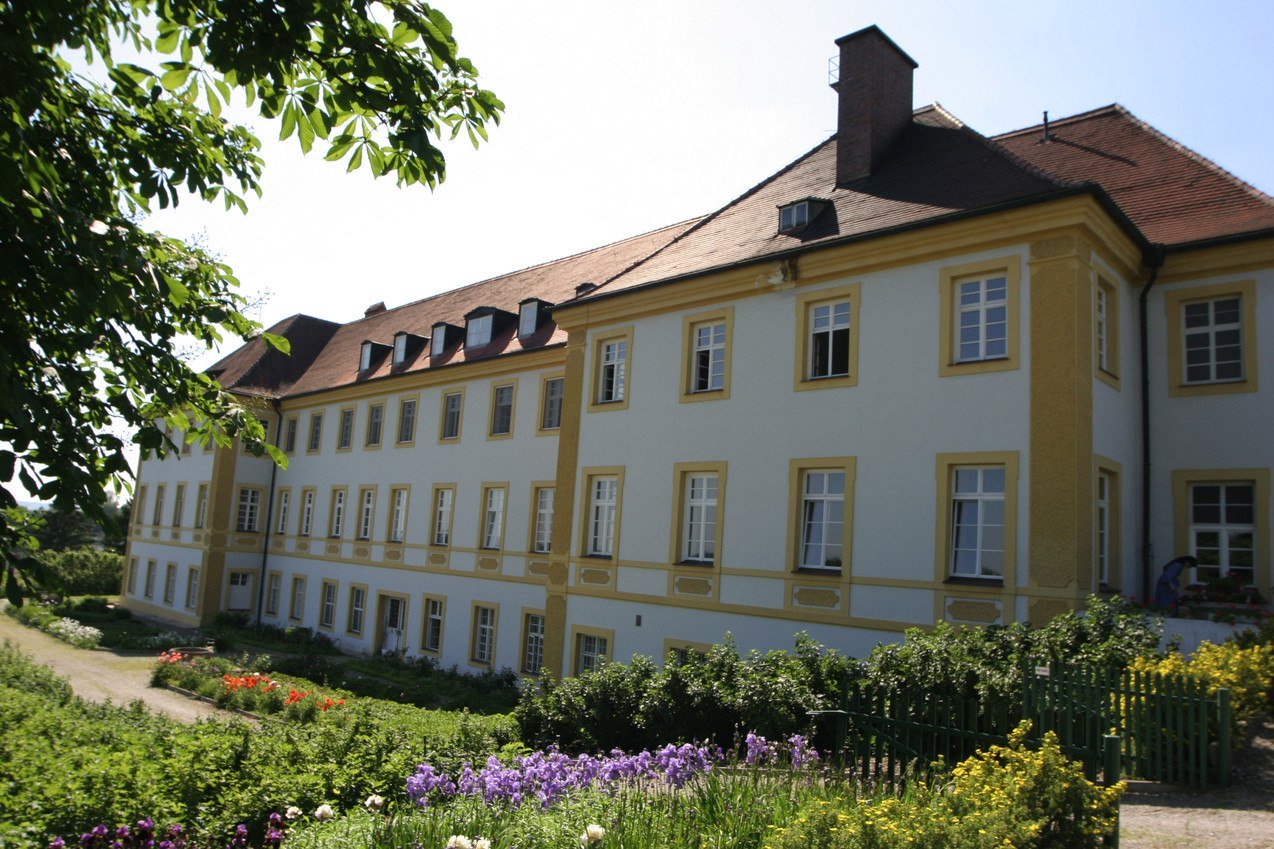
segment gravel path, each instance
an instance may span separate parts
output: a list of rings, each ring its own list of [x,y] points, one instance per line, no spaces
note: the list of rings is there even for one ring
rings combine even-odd
[[[228,714],[209,704],[184,697],[170,691],[152,688],[148,685],[156,654],[117,654],[110,651],[77,649],[33,628],[23,625],[4,612],[0,612],[0,640],[8,641],[70,681],[75,693],[86,700],[124,704],[139,699],[154,711],[187,723],[206,717],[226,718]]]

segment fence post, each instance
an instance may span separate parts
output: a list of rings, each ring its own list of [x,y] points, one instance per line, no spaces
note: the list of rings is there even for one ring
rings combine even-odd
[[[1218,727],[1217,731],[1218,751],[1218,779],[1221,786],[1225,787],[1229,786],[1230,780],[1231,758],[1231,709],[1230,698],[1231,694],[1229,688],[1220,688],[1217,693],[1218,707]]]
[[[1113,786],[1119,782],[1121,777],[1121,739],[1119,735],[1105,735],[1103,753],[1104,757],[1103,772],[1103,785],[1109,787]],[[1105,845],[1117,848],[1119,844],[1120,816],[1118,800],[1116,804],[1115,827],[1112,835],[1107,835],[1103,841]]]

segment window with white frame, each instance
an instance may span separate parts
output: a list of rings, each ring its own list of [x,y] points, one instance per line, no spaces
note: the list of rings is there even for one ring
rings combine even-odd
[[[186,484],[182,483],[176,486],[172,516],[172,527],[181,527],[183,523],[184,517],[186,488]]]
[[[616,339],[601,343],[597,403],[621,402],[625,398],[626,366],[628,344],[627,339]]]
[[[291,417],[287,419],[285,427],[284,452],[289,454],[295,451],[297,437],[298,421],[297,417]]]
[[[343,531],[343,521],[346,493],[344,489],[333,490],[332,497],[331,512],[329,522],[329,537],[334,538],[341,538]]]
[[[166,567],[163,602],[168,605],[172,605],[175,599],[176,587],[177,567],[175,563],[168,563]]]
[[[407,501],[408,491],[404,488],[394,488],[391,492],[391,515],[389,531],[389,542],[402,543],[405,537],[405,527],[407,519]]]
[[[132,516],[132,520],[138,525],[144,524],[145,518],[145,509],[147,497],[147,488],[144,484],[138,486],[135,493]]]
[[[558,377],[544,380],[543,390],[544,394],[540,426],[541,430],[560,429],[564,391],[564,378]]]
[[[951,574],[955,577],[984,578],[1003,578],[1005,555],[1005,469],[1001,466],[970,467],[962,466],[954,468],[951,516]]]
[[[514,394],[514,385],[496,386],[493,390],[490,435],[494,436],[511,434],[512,430]]]
[[[615,523],[618,497],[618,478],[613,476],[600,476],[592,479],[590,490],[589,527],[586,555],[612,557],[614,552]]]
[[[319,626],[326,628],[333,628],[335,619],[335,609],[337,598],[337,585],[329,581],[323,581],[321,585],[321,604]]]
[[[185,608],[192,610],[196,609],[198,599],[200,570],[197,566],[188,568],[188,578],[186,591]]]
[[[1098,368],[1106,372],[1110,372],[1110,295],[1108,289],[1099,282],[1096,289],[1095,317],[1096,329],[1096,355]]]
[[[265,609],[267,614],[277,615],[279,611],[281,592],[281,575],[277,573],[271,573],[267,576],[266,587]]]
[[[726,324],[722,322],[712,322],[696,325],[692,328],[693,342],[690,392],[695,393],[719,391],[724,388],[726,345]]]
[[[1241,297],[1236,296],[1183,304],[1184,380],[1186,384],[1217,383],[1244,380]]]
[[[1094,550],[1095,574],[1099,588],[1110,585],[1112,514],[1112,482],[1110,473],[1099,470],[1096,476],[1096,505]]]
[[[147,562],[144,590],[144,597],[148,599],[153,599],[155,590],[157,563],[152,559]]]
[[[525,338],[534,334],[538,328],[539,310],[539,306],[538,302],[532,301],[520,305],[518,334],[520,338]]]
[[[338,433],[338,440],[337,449],[349,449],[352,445],[354,419],[355,409],[342,409],[340,413]]]
[[[809,220],[809,201],[801,201],[796,203],[785,205],[780,208],[780,219],[779,228],[780,232],[795,230],[805,226]]]
[[[1197,559],[1196,579],[1201,581],[1232,577],[1242,584],[1253,584],[1256,547],[1256,532],[1255,485],[1251,482],[1230,483],[1195,483],[1190,486],[1190,536],[1192,553]]]
[[[289,515],[290,499],[290,490],[280,490],[278,494],[277,519],[276,533],[282,535],[286,534]]]
[[[236,528],[238,532],[257,532],[260,508],[261,490],[247,487],[240,489],[239,494]]]
[[[364,341],[361,346],[360,354],[359,367],[360,372],[370,367],[373,347],[373,343],[368,341]]]
[[[393,351],[393,357],[392,361],[394,365],[402,364],[406,359],[407,344],[408,338],[406,333],[399,333],[394,336]]]
[[[369,540],[372,532],[374,519],[375,489],[368,488],[361,491],[358,535],[358,539]]]
[[[126,592],[130,595],[136,595],[138,564],[137,558],[133,556],[129,561],[127,577]]]
[[[206,528],[206,523],[209,488],[208,484],[200,484],[197,491],[197,498],[195,520],[194,526],[199,529]]]
[[[350,590],[347,623],[347,632],[358,635],[363,632],[365,612],[366,590],[362,587],[352,586]]]
[[[434,652],[440,652],[443,630],[444,602],[440,598],[426,597],[425,602],[425,618],[422,636],[422,650]]]
[[[485,490],[482,536],[482,548],[489,549],[501,549],[502,541],[505,494],[504,488],[490,487]]]
[[[577,634],[577,654],[575,671],[577,675],[596,670],[604,663],[607,657],[608,641],[606,637],[590,634]]]
[[[1008,315],[1007,311],[1008,295],[1007,277],[999,275],[984,278],[960,281],[957,285],[957,313],[956,317],[958,336],[957,359],[959,363],[1007,358]]]
[[[523,649],[522,673],[532,675],[539,675],[543,660],[545,629],[545,617],[541,614],[528,613],[525,617],[524,629],[525,637]]]
[[[809,326],[810,330],[808,359],[810,379],[847,376],[849,372],[850,357],[852,304],[847,300],[830,303],[815,304],[810,306]]]
[[[445,352],[446,346],[446,338],[447,334],[445,325],[435,325],[432,330],[432,334],[430,342],[430,356],[434,358],[440,357]]]
[[[535,490],[535,502],[534,506],[535,514],[532,547],[532,551],[536,553],[548,553],[551,547],[552,525],[555,496],[555,487],[540,487]]]
[[[416,399],[404,399],[400,401],[399,412],[399,418],[397,436],[397,443],[409,443],[414,441],[414,431],[417,403]]]
[[[812,469],[804,472],[802,482],[800,555],[799,565],[803,568],[826,569],[841,569],[843,560],[845,485],[846,477],[844,471],[832,469]]]
[[[292,576],[291,592],[289,618],[293,620],[299,621],[303,620],[307,580],[304,576]]]
[[[435,491],[433,518],[432,544],[436,546],[448,546],[450,539],[451,521],[454,491],[449,488],[443,488]]]
[[[381,445],[384,413],[384,407],[382,403],[368,405],[368,420],[365,441],[366,448]]]
[[[491,339],[493,318],[490,314],[467,320],[467,330],[465,346],[468,349],[484,346],[490,343]]]
[[[493,660],[496,617],[495,608],[479,605],[474,607],[474,615],[471,658],[473,662],[480,664],[490,664]]]
[[[683,511],[684,515],[682,531],[682,560],[687,561],[711,563],[715,558],[719,479],[716,473],[693,473],[686,475]]]
[[[307,451],[312,452],[316,452],[320,450],[321,444],[322,422],[323,414],[317,412],[311,414],[310,421],[310,427],[307,445]]]
[[[461,418],[463,397],[460,393],[449,393],[444,396],[443,420],[440,437],[443,440],[457,439],[460,435]]]
[[[307,490],[303,492],[303,502],[298,535],[304,537],[310,536],[312,529],[313,513],[315,498],[315,492],[312,490]]]
[[[156,485],[154,508],[152,519],[152,524],[157,526],[162,525],[163,512],[166,486],[163,484]]]

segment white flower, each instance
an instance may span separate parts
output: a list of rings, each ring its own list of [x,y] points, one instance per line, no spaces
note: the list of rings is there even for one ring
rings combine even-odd
[[[461,835],[453,835],[448,838],[446,845],[446,849],[474,849],[473,844],[467,836]]]
[[[595,824],[589,824],[586,828],[584,833],[580,837],[581,846],[587,847],[590,844],[602,840],[605,834],[605,830],[601,825]]]
[[[285,818],[290,821],[298,818],[302,813],[301,809],[295,806],[288,806],[285,811]]]
[[[331,806],[327,804],[321,804],[316,810],[314,814],[315,817],[318,821],[323,822],[329,820],[333,817],[333,810]]]
[[[384,798],[377,794],[371,794],[365,801],[363,805],[369,809],[378,809],[382,807],[384,803]]]
[[[473,843],[473,849],[491,849],[491,842],[488,838],[480,837]]]
[[[108,231],[108,225],[99,220],[93,220],[88,229],[93,233],[99,235],[105,235]]]

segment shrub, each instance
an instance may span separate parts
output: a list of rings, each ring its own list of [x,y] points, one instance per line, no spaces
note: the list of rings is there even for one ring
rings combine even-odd
[[[122,579],[124,558],[119,554],[87,547],[59,551],[40,552],[39,558],[55,578],[55,586],[68,595],[103,594],[119,593]]]
[[[1221,687],[1230,689],[1232,714],[1235,723],[1249,719],[1274,705],[1274,646],[1257,644],[1245,647],[1235,640],[1219,644],[1203,642],[1189,658],[1174,652],[1163,658],[1141,658],[1134,662],[1132,668],[1139,671],[1169,675],[1182,675],[1206,681],[1209,696],[1214,696]],[[1235,734],[1233,741],[1235,746],[1241,745],[1242,737]]]

